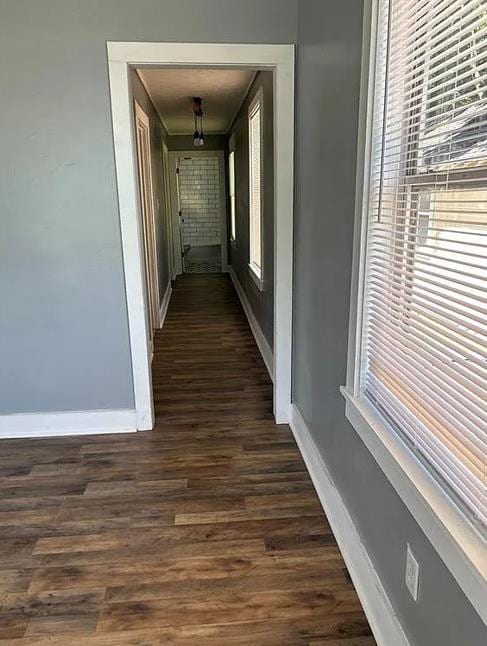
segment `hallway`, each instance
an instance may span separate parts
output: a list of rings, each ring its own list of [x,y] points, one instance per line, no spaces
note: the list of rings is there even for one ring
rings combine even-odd
[[[73,640],[78,644],[121,646],[125,644],[295,646],[371,646],[375,643],[340,554],[289,428],[272,423],[272,386],[229,277],[223,274],[183,275],[176,282],[164,328],[156,333],[153,375],[156,416],[156,431],[135,434],[31,440],[11,440],[2,442],[0,521],[0,644],[63,646]]]
[[[229,276],[225,274],[183,274],[177,279],[163,329],[156,332],[154,357],[152,365],[156,423],[170,422],[174,423],[217,424],[223,440],[228,437],[228,425],[236,422],[272,423],[272,384]]]

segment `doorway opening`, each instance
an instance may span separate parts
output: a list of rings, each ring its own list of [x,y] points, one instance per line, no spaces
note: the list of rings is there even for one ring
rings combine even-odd
[[[226,197],[225,150],[205,151],[198,151],[184,151],[171,153],[169,167],[175,179],[173,189],[175,196],[173,200],[180,224],[180,245],[182,257],[181,273],[219,273],[227,270],[227,220]]]
[[[191,151],[191,144],[174,151],[157,133],[153,140],[162,148],[162,170],[153,181],[161,183],[164,205],[152,195],[154,231],[144,225],[145,196],[144,180],[138,172],[138,139],[131,81],[135,70],[179,69],[198,69],[260,71],[270,73],[272,98],[266,108],[272,116],[273,150],[271,170],[266,179],[273,190],[272,252],[267,274],[262,268],[262,246],[254,241],[248,264],[255,291],[265,292],[271,284],[272,335],[270,344],[257,324],[252,298],[246,296],[231,266],[230,273],[259,347],[273,379],[273,410],[276,423],[289,422],[291,398],[292,246],[293,212],[294,45],[230,45],[154,43],[107,43],[114,139],[132,364],[137,430],[149,430],[154,424],[151,366],[151,326],[162,321],[171,293],[170,279],[166,289],[159,270],[159,284],[151,311],[150,302],[154,280],[151,258],[155,257],[171,279],[182,273],[196,273],[205,267],[219,266],[214,248],[219,246],[221,271],[226,271],[228,251],[239,244],[234,234],[239,225],[235,221],[235,194],[226,189],[228,184],[228,160],[237,156],[230,139],[225,150],[220,150],[227,172],[218,186],[220,193],[219,207],[224,216],[220,218],[220,239],[216,234],[216,221],[204,226],[199,237],[195,227],[182,221],[183,203],[188,200],[188,187],[178,186],[178,173],[171,173],[187,161],[186,175],[195,174],[196,162],[206,161],[211,168],[218,155],[205,157],[207,151]],[[263,193],[250,189],[248,196],[255,217],[248,233],[254,237],[262,227]],[[266,107],[253,105],[248,124],[256,142],[264,126]],[[250,181],[255,187],[260,180],[263,167],[255,155],[260,149],[255,146],[247,149],[247,161],[253,169]],[[157,223],[161,217],[167,218],[165,234]],[[152,238],[154,243],[152,250],[146,241]]]
[[[152,352],[153,346],[153,331],[158,325],[159,297],[158,265],[156,239],[156,227],[154,209],[153,182],[151,158],[150,133],[149,119],[137,101],[134,101],[135,115],[135,126],[139,195],[142,234],[144,245],[144,258],[145,298],[148,310],[147,333]]]

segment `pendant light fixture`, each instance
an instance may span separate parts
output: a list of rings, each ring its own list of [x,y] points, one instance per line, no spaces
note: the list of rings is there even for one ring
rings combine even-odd
[[[193,135],[193,146],[203,146],[205,143],[205,139],[203,131],[203,116],[202,101],[201,97],[193,97],[193,109],[195,129]],[[198,131],[198,117],[200,120],[200,127]]]
[[[195,114],[194,116],[194,121],[195,129],[193,135],[193,145],[195,146],[199,146],[199,138],[200,134],[197,128],[197,118]]]

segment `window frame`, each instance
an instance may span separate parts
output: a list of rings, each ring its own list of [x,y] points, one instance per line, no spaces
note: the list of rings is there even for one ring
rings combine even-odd
[[[248,267],[250,275],[260,291],[264,290],[264,244],[263,229],[264,207],[264,101],[263,88],[260,86],[249,105],[247,114],[248,134],[248,145],[249,157],[248,161],[249,183],[249,260]],[[252,213],[252,181],[251,162],[252,156],[251,121],[257,109],[259,110],[260,130],[260,196],[260,219],[259,224],[260,252],[260,264],[256,263],[252,257],[253,222]]]
[[[375,97],[375,74],[379,11],[379,0],[365,0],[364,7],[363,41],[358,130],[354,232],[346,384],[339,389],[345,399],[345,412],[346,416],[399,496],[413,516],[482,619],[487,623],[487,583],[486,542],[460,506],[456,505],[439,481],[401,437],[393,432],[374,408],[361,394],[363,346],[364,302],[366,262],[370,165],[372,152],[371,140]],[[424,181],[431,182],[431,176]]]
[[[236,196],[236,155],[235,134],[232,134],[229,140],[228,157],[228,192],[230,211],[230,233],[229,240],[232,247],[236,248],[237,244],[237,239]],[[232,196],[231,169],[231,163],[233,159],[233,194]]]

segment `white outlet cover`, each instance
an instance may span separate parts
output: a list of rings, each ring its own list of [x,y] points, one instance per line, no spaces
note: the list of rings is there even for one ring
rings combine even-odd
[[[418,598],[419,582],[419,564],[414,555],[408,542],[407,546],[406,565],[406,570],[405,579],[406,585],[411,595],[416,602]]]

